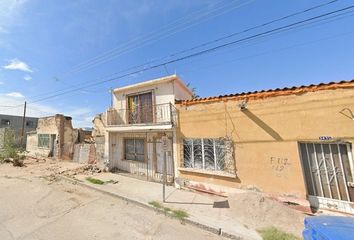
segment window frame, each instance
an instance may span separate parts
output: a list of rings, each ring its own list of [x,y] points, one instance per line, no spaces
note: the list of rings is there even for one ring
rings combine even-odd
[[[155,91],[152,89],[148,89],[148,90],[137,92],[130,93],[125,95],[126,106],[125,113],[125,119],[128,124],[142,124],[151,123],[155,123]],[[136,95],[139,99],[139,95],[143,95],[146,94],[151,94],[152,112],[152,122],[144,122],[138,123],[130,122],[130,112],[129,99],[132,97],[136,97]]]
[[[146,163],[146,149],[147,151],[146,139],[142,137],[124,137],[123,140],[123,160],[128,161],[138,162],[142,163]],[[134,148],[135,159],[127,159],[126,154],[127,154],[126,149],[126,141],[128,140],[141,140],[143,141],[143,145],[144,149],[143,148],[144,153],[139,155],[143,155],[143,160],[140,160],[136,159],[136,149]]]
[[[11,123],[10,119],[1,119],[0,124],[2,126],[10,126],[11,124]]]
[[[184,138],[182,144],[183,148],[183,161],[182,166],[187,169],[204,171],[217,172],[225,172],[226,162],[226,157],[227,151],[226,146],[226,142],[224,139],[216,138]],[[189,159],[190,164],[186,164],[186,160],[185,156],[186,152],[186,145],[188,145],[190,149],[189,148],[190,154],[190,161]],[[221,148],[222,152],[221,156],[223,156],[222,160],[224,166],[218,168],[218,162],[221,162],[220,155],[221,154],[216,151],[220,151]],[[199,160],[200,164],[195,165],[196,155]],[[212,154],[206,156],[206,152],[212,150]],[[212,165],[205,163],[208,161],[210,162],[211,158],[213,161]],[[217,142],[219,141],[224,142],[217,147]],[[205,143],[211,140],[213,145],[207,144]],[[198,146],[195,150],[195,142],[201,142],[196,146]],[[207,151],[206,144],[209,148]],[[201,154],[197,153],[195,152],[201,152]],[[210,166],[214,166],[211,169]],[[205,159],[209,158],[209,160]],[[212,146],[212,148],[209,147]]]
[[[51,134],[37,134],[37,147],[43,149],[50,149],[51,147]],[[48,138],[48,146],[46,146],[40,145],[40,140],[41,136],[43,138],[44,136]]]

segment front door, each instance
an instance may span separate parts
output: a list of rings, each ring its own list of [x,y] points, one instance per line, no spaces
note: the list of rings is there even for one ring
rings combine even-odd
[[[345,212],[354,213],[354,210],[351,206],[354,199],[353,176],[353,162],[351,152],[351,145],[343,143],[300,143],[300,149],[302,162],[309,200],[312,206],[317,207],[321,207],[334,209]]]
[[[163,173],[163,169],[164,153],[162,147],[162,142],[158,141],[157,143],[156,141],[156,154],[157,160],[156,169],[156,173],[164,174]],[[173,163],[173,159],[171,153],[171,151],[170,151],[166,153],[166,163],[167,175],[173,176],[174,172],[173,170],[174,168]],[[171,139],[168,140],[171,141]]]

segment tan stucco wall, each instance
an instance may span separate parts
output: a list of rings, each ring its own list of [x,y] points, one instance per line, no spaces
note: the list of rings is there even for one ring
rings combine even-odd
[[[314,92],[309,92],[296,95],[281,96],[255,100],[250,100],[247,105],[247,110],[241,111],[238,106],[241,100],[218,101],[211,103],[199,103],[188,106],[177,104],[179,115],[179,121],[177,134],[178,148],[178,166],[180,166],[183,152],[180,144],[183,138],[209,138],[228,137],[234,140],[237,175],[236,179],[181,172],[178,176],[189,180],[232,187],[256,188],[262,191],[266,192],[305,197],[306,191],[298,149],[298,141],[319,141],[319,136],[330,136],[334,139],[342,140],[353,143],[354,137],[354,122],[350,111],[354,112],[354,88],[326,90]]]

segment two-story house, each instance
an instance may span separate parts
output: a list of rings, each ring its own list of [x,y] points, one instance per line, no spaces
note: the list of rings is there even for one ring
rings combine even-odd
[[[112,92],[112,107],[108,109],[104,115],[105,135],[105,147],[106,163],[110,169],[116,169],[141,176],[149,180],[160,181],[163,173],[163,153],[161,140],[162,136],[167,136],[170,142],[170,147],[167,153],[167,178],[169,182],[173,181],[175,174],[176,168],[174,159],[176,158],[176,137],[177,113],[175,109],[175,100],[187,100],[192,98],[192,92],[180,79],[177,75],[173,75],[114,89]]]

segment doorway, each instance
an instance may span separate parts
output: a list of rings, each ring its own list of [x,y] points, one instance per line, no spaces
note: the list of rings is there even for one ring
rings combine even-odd
[[[353,169],[353,162],[351,148],[351,144],[345,143],[299,143],[300,152],[309,201],[312,206],[319,207],[328,208],[351,213],[354,213],[354,210],[351,206],[354,200]]]

